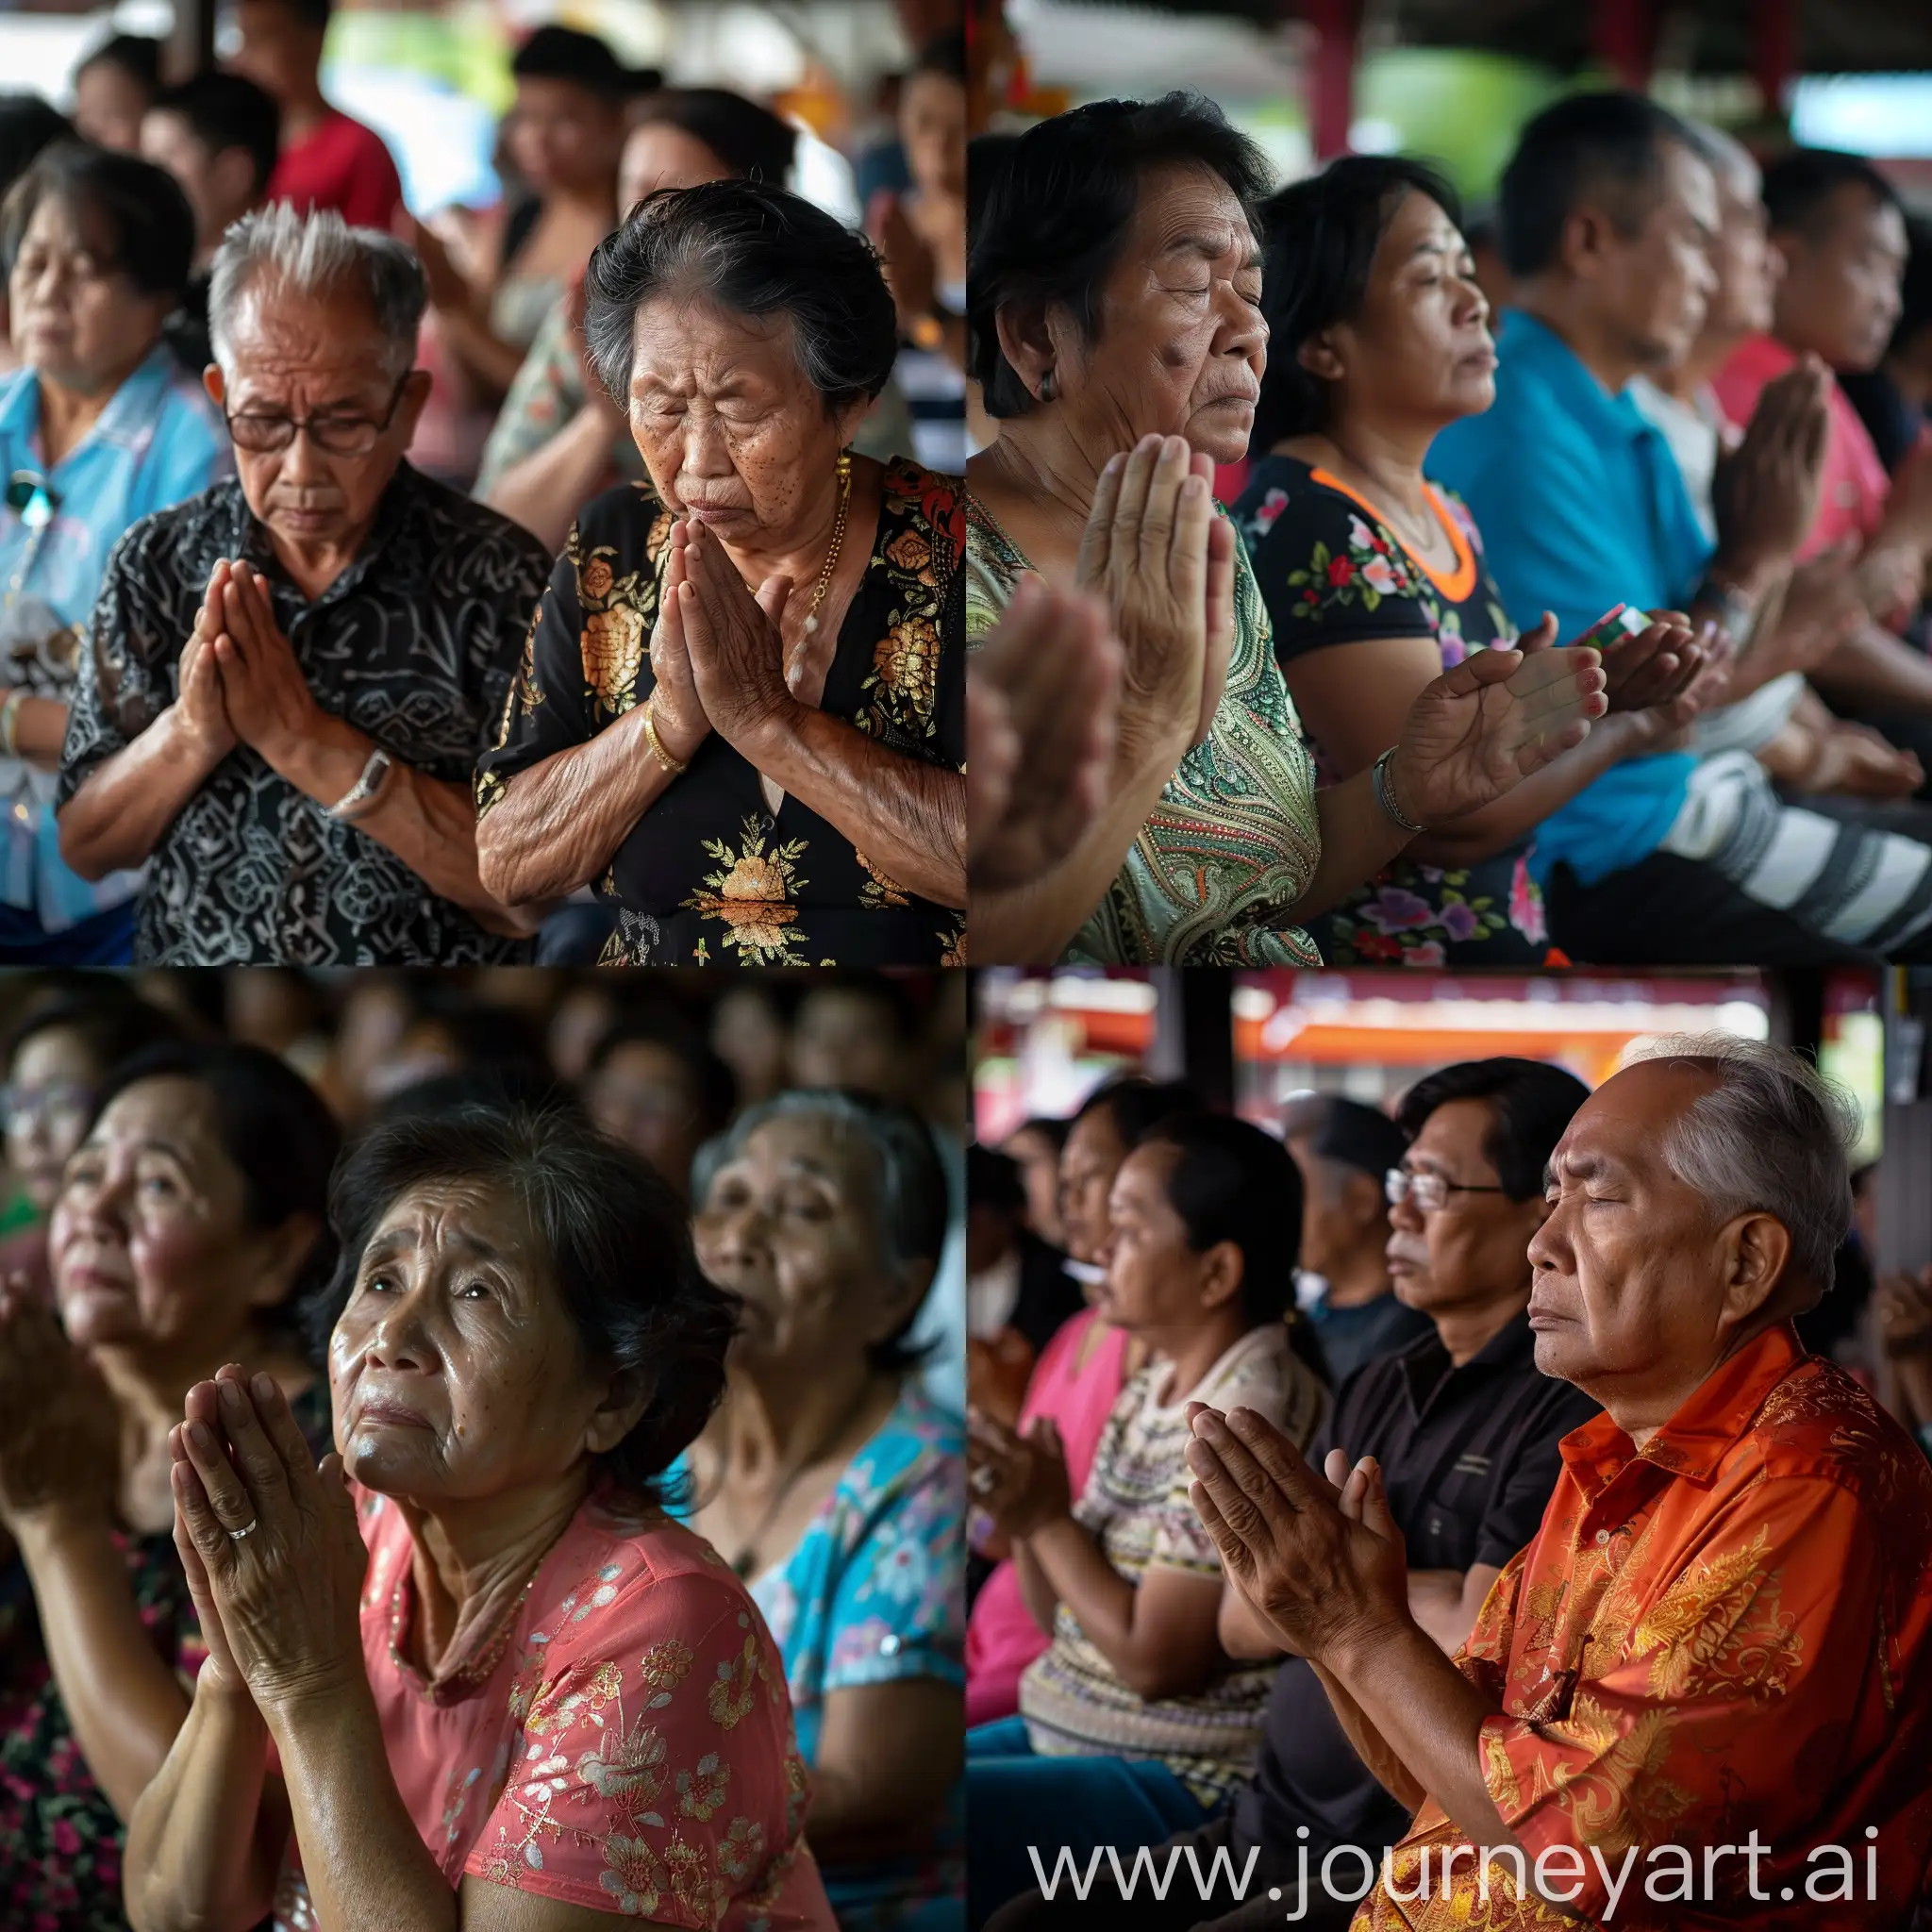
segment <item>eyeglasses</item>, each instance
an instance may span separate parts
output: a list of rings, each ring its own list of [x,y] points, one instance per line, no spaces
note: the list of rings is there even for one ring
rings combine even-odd
[[[369,454],[392,422],[409,376],[408,372],[396,384],[381,420],[340,414],[319,415],[297,419],[285,414],[258,412],[224,413],[235,446],[252,453],[275,453],[291,447],[298,432],[306,432],[316,446],[326,453],[346,458],[359,458]]]
[[[83,1119],[92,1105],[92,1091],[84,1086],[67,1082],[55,1082],[36,1089],[9,1085],[0,1089],[0,1121],[8,1134],[23,1139],[42,1122],[62,1115],[71,1120]]]
[[[1454,1183],[1432,1172],[1414,1174],[1400,1168],[1391,1168],[1385,1173],[1385,1195],[1391,1207],[1407,1202],[1420,1213],[1426,1214],[1440,1210],[1446,1203],[1451,1192],[1478,1192],[1506,1193],[1501,1186]]]

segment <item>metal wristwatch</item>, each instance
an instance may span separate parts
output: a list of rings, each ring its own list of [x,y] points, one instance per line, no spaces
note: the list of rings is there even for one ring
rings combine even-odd
[[[373,751],[356,783],[346,794],[333,806],[326,808],[326,814],[333,819],[348,819],[375,797],[394,762],[388,753],[378,748]]]

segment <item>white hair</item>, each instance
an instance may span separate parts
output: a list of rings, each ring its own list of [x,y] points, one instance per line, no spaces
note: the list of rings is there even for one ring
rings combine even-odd
[[[233,372],[233,325],[242,298],[264,279],[276,293],[326,297],[351,288],[367,301],[386,372],[397,378],[413,364],[420,325],[426,302],[426,283],[417,257],[403,242],[375,229],[349,226],[338,210],[320,210],[304,216],[283,202],[245,214],[228,228],[213,260],[208,304],[210,337],[215,359],[226,375]]]
[[[1750,1212],[1768,1213],[1785,1227],[1792,1241],[1790,1273],[1824,1292],[1833,1285],[1835,1254],[1853,1223],[1850,1157],[1861,1128],[1857,1106],[1846,1091],[1823,1076],[1811,1062],[1790,1050],[1726,1034],[1664,1036],[1632,1049],[1624,1064],[1659,1060],[1689,1063],[1708,1074],[1714,1084],[1668,1124],[1659,1143],[1666,1164],[1677,1178],[1707,1200],[1719,1222]]]

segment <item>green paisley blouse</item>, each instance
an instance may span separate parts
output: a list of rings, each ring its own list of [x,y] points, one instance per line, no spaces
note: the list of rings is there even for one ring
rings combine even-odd
[[[1317,946],[1288,917],[1313,877],[1320,853],[1314,763],[1274,655],[1269,620],[1246,555],[1238,540],[1235,591],[1237,630],[1225,688],[1207,741],[1185,755],[1105,897],[1077,933],[1064,958],[1078,963],[1320,966]],[[970,490],[967,494],[966,633],[969,652],[983,644],[1030,565]]]

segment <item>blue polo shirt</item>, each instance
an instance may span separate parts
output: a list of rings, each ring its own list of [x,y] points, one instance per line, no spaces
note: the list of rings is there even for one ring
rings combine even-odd
[[[1628,392],[1609,393],[1556,332],[1527,313],[1507,310],[1499,330],[1495,403],[1488,412],[1449,425],[1430,447],[1427,473],[1461,495],[1481,529],[1486,558],[1514,624],[1527,630],[1546,608],[1557,614],[1559,641],[1570,641],[1619,602],[1636,608],[1682,608],[1702,578],[1710,552],[1677,466],[1661,434],[1641,416]],[[1633,758],[1615,766],[1540,825],[1530,863],[1540,882],[1563,859],[1586,886],[1655,852],[1680,811],[1696,758],[1674,751]]]

